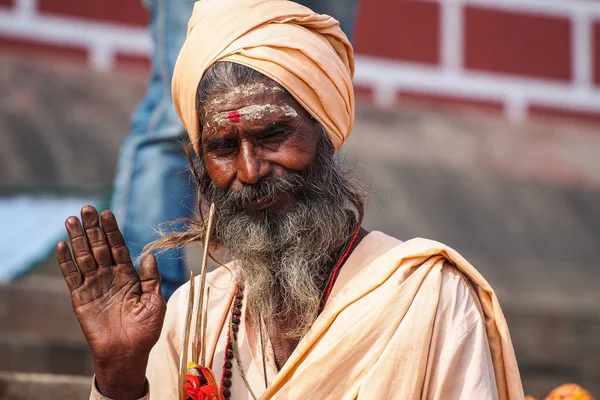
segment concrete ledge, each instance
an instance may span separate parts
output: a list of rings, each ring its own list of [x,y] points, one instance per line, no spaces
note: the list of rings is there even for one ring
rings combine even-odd
[[[85,399],[89,398],[92,379],[91,377],[80,377],[64,375],[39,374],[17,373],[0,373],[0,398],[4,400],[28,400],[38,398],[43,398],[46,400],[72,400]]]
[[[63,278],[41,277],[34,280],[22,281],[7,285],[0,285],[0,331],[18,331],[22,333],[41,334],[47,339],[65,341],[85,342],[81,329],[73,310],[70,296]]]
[[[91,354],[71,305],[71,300],[62,278],[45,277],[34,281],[20,282],[10,285],[0,285],[0,355],[0,371],[39,372],[50,372],[60,374],[72,374],[81,375],[94,373]]]
[[[88,375],[93,373],[93,361],[91,353],[86,342],[73,342],[48,339],[41,333],[36,335],[13,331],[0,331],[0,367],[0,371],[32,373],[45,373],[49,372],[59,374]]]

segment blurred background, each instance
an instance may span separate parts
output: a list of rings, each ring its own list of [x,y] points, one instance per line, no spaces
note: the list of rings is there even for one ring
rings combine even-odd
[[[360,2],[355,30],[357,122],[344,156],[373,190],[365,225],[405,240],[417,236],[439,240],[457,249],[478,268],[496,290],[509,323],[526,392],[540,398],[560,384],[574,381],[600,397],[600,150],[600,2],[592,0],[381,0]],[[93,370],[90,355],[71,308],[70,298],[52,254],[55,243],[64,238],[63,220],[87,203],[106,208],[110,197],[119,148],[129,130],[129,117],[146,90],[151,42],[147,32],[148,16],[140,0],[75,1],[71,0],[0,0],[0,372],[0,398],[25,399],[30,388],[53,388],[60,398],[86,398]],[[191,269],[198,266],[198,249],[189,249],[186,256]]]

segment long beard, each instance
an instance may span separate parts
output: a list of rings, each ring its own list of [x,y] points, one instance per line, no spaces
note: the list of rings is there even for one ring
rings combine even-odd
[[[308,171],[301,173],[290,173],[277,180],[268,180],[238,191],[224,191],[211,184],[206,185],[203,195],[207,201],[214,202],[216,208],[215,237],[235,262],[238,281],[244,285],[250,321],[263,321],[266,327],[277,327],[278,333],[290,338],[299,338],[305,334],[318,316],[322,300],[322,293],[331,269],[344,245],[358,225],[358,213],[349,197],[358,184],[350,175],[343,172],[340,167],[321,145],[316,160]],[[250,214],[246,211],[246,205],[254,199],[269,196],[274,198],[282,192],[291,194],[294,200],[293,205],[284,215],[279,215],[272,209]]]

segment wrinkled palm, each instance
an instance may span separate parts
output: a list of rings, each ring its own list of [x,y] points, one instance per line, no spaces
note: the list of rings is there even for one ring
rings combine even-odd
[[[159,271],[154,256],[146,256],[141,263],[139,276],[135,270],[123,237],[117,225],[114,215],[109,211],[104,211],[99,218],[97,210],[90,206],[84,206],[81,212],[82,224],[77,217],[69,217],[65,223],[71,244],[72,254],[66,242],[57,243],[56,250],[59,265],[71,294],[73,307],[94,357],[97,362],[107,361],[114,362],[120,358],[133,357],[140,355],[147,355],[159,338],[166,309],[166,304],[161,292]]]

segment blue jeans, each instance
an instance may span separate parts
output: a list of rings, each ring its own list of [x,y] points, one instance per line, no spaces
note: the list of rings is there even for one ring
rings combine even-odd
[[[306,6],[319,13],[330,15],[339,21],[342,29],[352,42],[357,9],[358,9],[359,0],[295,0],[296,2]]]
[[[175,62],[186,35],[187,25],[193,6],[194,0],[145,0],[150,16],[150,32],[153,43],[152,66],[146,94],[131,118],[131,131],[121,149],[118,163],[111,208],[116,215],[133,259],[137,258],[144,246],[157,238],[155,230],[160,224],[193,215],[196,188],[191,183],[187,160],[181,143],[186,134],[174,108],[171,93],[171,81]],[[167,299],[187,278],[182,257],[182,250],[176,249],[161,254],[157,259],[163,282],[163,293]],[[358,0],[308,0],[299,2],[319,12],[332,15],[339,20],[350,38]]]

